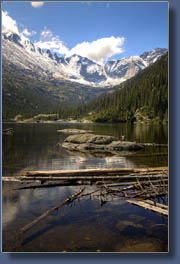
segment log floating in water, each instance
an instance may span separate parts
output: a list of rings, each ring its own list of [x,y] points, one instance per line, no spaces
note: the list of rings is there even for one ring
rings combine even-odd
[[[150,204],[151,205],[155,205],[164,209],[168,210],[168,206],[164,204],[159,203],[151,201],[152,200],[145,200],[145,202]]]
[[[17,181],[36,182],[57,181],[67,181],[71,183],[77,181],[109,181],[115,181],[122,182],[126,180],[127,182],[132,181],[137,181],[137,179],[145,180],[149,179],[153,181],[156,180],[168,180],[168,171],[167,167],[159,167],[157,168],[141,168],[135,169],[123,168],[101,169],[76,170],[71,170],[61,171],[57,170],[51,171],[29,171],[25,173],[25,176],[6,177],[2,176],[2,181]]]
[[[168,144],[164,144],[150,143],[142,143],[140,144],[144,146],[144,147],[148,146],[159,147],[168,147]]]
[[[26,180],[26,181],[31,180],[37,180],[42,181],[40,180],[57,181],[61,180],[76,181],[80,180],[87,181],[85,180],[96,181],[115,180],[122,181],[126,180],[130,181],[140,179],[147,179],[147,175],[149,179],[153,180],[161,178],[167,178],[168,176],[167,175],[168,171],[167,167],[158,167],[156,168],[137,168],[133,169],[129,168],[115,168],[97,169],[75,170],[67,170],[61,171],[63,170],[45,171],[30,171],[26,172],[24,176],[19,177],[19,179],[23,181]]]
[[[22,233],[28,230],[37,223],[51,213],[64,205],[69,203],[73,201],[77,197],[85,190],[83,189],[79,189],[81,190],[69,197],[65,200],[54,207],[48,210],[44,213],[35,219],[33,221],[22,228],[20,229],[20,233]]]
[[[69,186],[69,182],[55,182],[57,183],[42,184],[33,185],[21,187],[14,189],[15,190],[19,190],[30,189],[45,188],[49,188],[63,186],[63,187],[68,186]],[[75,184],[78,185],[80,184]]]
[[[2,176],[1,180],[2,178],[2,182],[7,182],[5,181],[10,182],[21,182],[21,180],[17,177],[10,177]]]
[[[109,175],[128,175],[134,173],[138,173],[151,174],[164,173],[166,172],[167,174],[168,168],[166,167],[158,167],[156,168],[132,168],[134,169],[128,168],[113,168],[99,169],[95,169],[75,170],[62,170],[42,171],[30,171],[26,172],[24,176],[50,176],[48,175],[57,176],[95,176],[104,175],[102,176]]]
[[[164,215],[168,216],[168,208],[166,208],[166,209],[159,206],[157,206],[153,205],[148,202],[145,201],[147,200],[142,201],[132,200],[128,199],[127,202],[138,206],[142,207],[146,209],[151,210],[155,212],[157,212]]]
[[[20,176],[16,179],[18,179],[22,181],[30,181],[34,180],[43,181],[63,181],[61,180],[76,181],[81,180],[86,181],[86,180],[94,181],[105,180],[103,181],[110,180],[121,180],[121,181],[129,179],[129,180],[136,179],[156,179],[160,177],[158,176],[152,175],[144,176],[146,175],[140,176],[135,176],[127,175],[121,176],[117,175],[111,176],[106,176],[102,175],[104,176],[58,176],[33,176]],[[163,178],[167,179],[167,176],[163,176]]]
[[[134,187],[135,186],[137,185],[137,181],[135,182],[129,181],[131,182],[116,183],[110,183],[105,186],[110,187],[114,187],[128,185],[132,185],[132,183]],[[156,183],[160,183],[162,185],[160,180],[156,180],[155,178],[155,180],[151,179],[151,181],[153,184]],[[164,179],[165,183],[168,183],[168,178],[166,178]],[[141,184],[145,184],[148,182],[146,181],[141,181]],[[97,184],[101,184],[101,182],[100,182]],[[165,186],[167,185],[165,184],[164,184]]]

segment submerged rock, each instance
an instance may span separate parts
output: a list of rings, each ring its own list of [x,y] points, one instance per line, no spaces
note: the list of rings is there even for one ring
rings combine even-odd
[[[94,152],[105,152],[107,151],[111,152],[116,151],[136,151],[141,149],[144,148],[143,145],[139,144],[135,142],[123,141],[121,141],[117,138],[110,136],[99,135],[89,134],[75,134],[77,135],[72,135],[66,138],[63,144],[62,145],[63,147],[69,150],[73,150],[85,152],[87,151]]]

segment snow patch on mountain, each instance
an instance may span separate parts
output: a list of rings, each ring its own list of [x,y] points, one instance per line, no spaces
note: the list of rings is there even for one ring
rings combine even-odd
[[[57,54],[52,54],[50,50],[44,50],[40,48],[35,44],[31,43],[29,39],[24,36],[9,31],[2,33],[2,56],[7,62],[15,65],[25,71],[35,72],[38,73],[40,79],[45,78],[52,78],[68,80],[96,87],[111,87],[127,80],[132,77],[145,68],[159,59],[167,50],[160,48],[155,49],[149,52],[145,52],[139,56],[133,56],[119,60],[108,61],[105,65],[100,65],[86,58],[76,54],[69,57],[58,57]]]

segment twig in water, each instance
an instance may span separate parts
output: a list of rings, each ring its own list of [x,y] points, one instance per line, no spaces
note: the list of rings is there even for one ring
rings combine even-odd
[[[35,219],[33,221],[22,228],[20,229],[20,233],[22,233],[28,230],[37,223],[48,215],[62,206],[71,202],[75,200],[84,190],[85,189],[79,189],[81,190],[69,197],[65,200],[54,207],[48,210],[44,213]]]

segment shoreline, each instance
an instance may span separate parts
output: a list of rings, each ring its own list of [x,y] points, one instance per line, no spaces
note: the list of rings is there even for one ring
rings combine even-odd
[[[87,120],[82,121],[74,120],[53,120],[55,121],[47,120],[42,120],[38,121],[34,120],[26,120],[22,121],[10,120],[3,120],[2,123],[15,123],[19,124],[18,123],[34,124],[51,123],[77,123],[81,124],[90,123],[88,124],[92,123],[96,123],[95,122]]]

